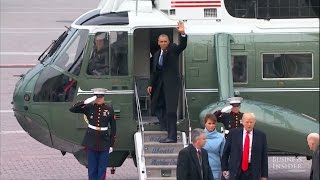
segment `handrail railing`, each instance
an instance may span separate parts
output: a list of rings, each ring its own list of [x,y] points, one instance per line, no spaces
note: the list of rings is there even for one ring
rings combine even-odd
[[[189,109],[188,104],[186,91],[185,88],[186,90],[185,84],[185,80],[183,76],[182,80],[183,86],[182,85],[183,89],[183,90],[185,101],[185,105],[187,117],[186,117],[188,121],[188,130],[189,136],[188,141],[190,145],[191,143],[191,131],[192,131],[190,118],[189,113]]]
[[[136,102],[138,117],[139,129],[138,129],[141,134],[142,138],[142,145],[144,145],[144,128],[142,118],[140,104],[139,97],[138,93],[137,86],[136,82],[134,83],[135,89],[134,88]],[[142,158],[144,155],[144,148],[142,148]]]

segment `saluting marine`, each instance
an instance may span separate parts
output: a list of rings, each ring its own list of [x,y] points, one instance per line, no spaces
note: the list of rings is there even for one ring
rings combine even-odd
[[[112,107],[104,103],[104,94],[106,93],[106,89],[100,88],[92,89],[95,95],[83,101],[78,102],[70,108],[70,111],[74,113],[81,113],[85,114],[88,120],[88,127],[82,143],[87,149],[88,165],[88,170],[89,180],[104,180],[108,161],[109,152],[112,152],[112,148],[114,144],[116,135],[116,123],[115,118],[114,111]],[[109,129],[109,124],[110,126],[111,129]]]
[[[225,107],[221,110],[214,112],[214,114],[217,118],[218,122],[224,123],[223,124],[225,128],[225,134],[228,134],[229,130],[233,128],[236,128],[243,127],[241,118],[242,119],[243,114],[244,113],[240,112],[240,108],[241,102],[243,98],[239,97],[237,97],[227,98],[228,102],[229,100],[230,106]],[[230,113],[225,112],[229,110],[230,110],[231,109]]]

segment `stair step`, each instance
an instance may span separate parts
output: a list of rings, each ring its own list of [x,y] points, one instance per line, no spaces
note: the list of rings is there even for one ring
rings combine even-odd
[[[153,165],[149,165],[145,167],[147,168],[145,169],[176,169],[177,166],[175,165],[169,165],[161,166]]]
[[[180,150],[184,148],[184,146],[182,142],[172,143],[167,143],[164,145],[163,143],[153,142],[148,142],[144,143],[144,151],[145,153],[158,154],[166,154],[179,153]]]
[[[144,142],[159,142],[160,139],[167,138],[167,132],[165,131],[145,131],[144,134]],[[179,130],[177,133],[177,142],[182,142],[182,134]]]
[[[145,154],[145,164],[146,166],[151,165],[161,166],[166,165],[177,165],[177,160],[178,154]]]
[[[156,153],[158,154],[152,154],[146,153],[145,155],[146,159],[148,157],[152,157],[167,158],[177,158],[178,157],[178,153],[166,154]]]
[[[146,171],[147,177],[163,177],[161,178],[168,177],[176,177],[176,165],[172,165],[160,166],[148,165],[150,166],[146,166]]]
[[[147,178],[147,180],[176,180],[176,177],[149,177],[151,178]]]

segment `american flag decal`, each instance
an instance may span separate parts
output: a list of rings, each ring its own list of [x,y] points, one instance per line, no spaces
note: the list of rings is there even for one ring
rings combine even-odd
[[[211,1],[213,0],[172,0],[171,3],[171,8],[204,8],[221,7],[221,0]]]

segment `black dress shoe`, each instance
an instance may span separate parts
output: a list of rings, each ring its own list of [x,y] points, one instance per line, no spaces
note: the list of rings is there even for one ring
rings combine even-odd
[[[160,139],[159,142],[162,143],[177,143],[177,140],[175,140],[168,138],[163,138],[165,139]]]

